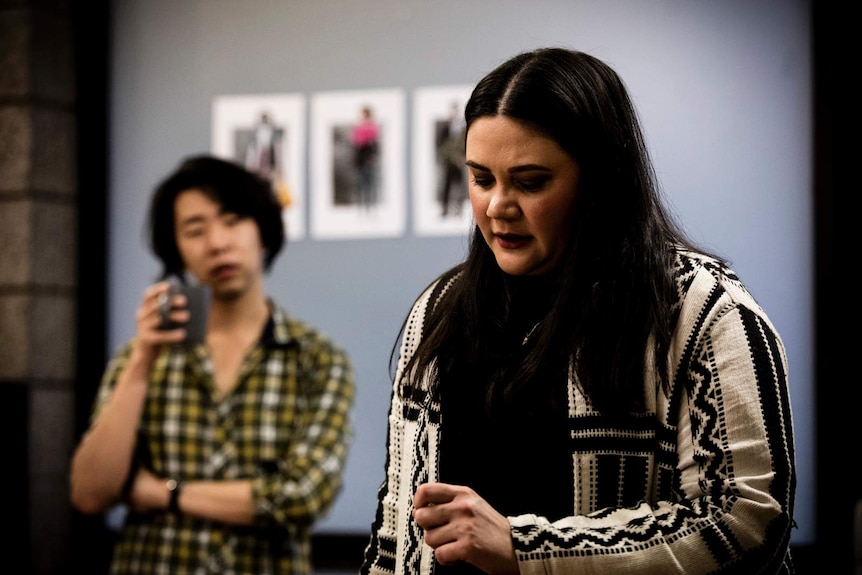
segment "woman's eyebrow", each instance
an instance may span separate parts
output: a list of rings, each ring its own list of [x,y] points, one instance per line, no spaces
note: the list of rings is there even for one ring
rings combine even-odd
[[[514,166],[508,170],[508,173],[516,173],[530,171],[536,171],[549,172],[552,170],[545,166],[534,164],[526,164],[524,165]],[[472,160],[468,160],[464,163],[468,166],[481,171],[491,171],[490,169]]]
[[[536,164],[524,164],[526,165],[515,166],[509,169],[509,173],[516,173],[528,171],[537,171],[548,172],[552,171],[548,167]]]

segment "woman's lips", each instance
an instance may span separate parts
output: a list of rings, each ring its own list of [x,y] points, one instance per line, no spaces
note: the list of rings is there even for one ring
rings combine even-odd
[[[531,240],[530,236],[514,234],[495,234],[496,241],[503,249],[517,249],[526,245]]]

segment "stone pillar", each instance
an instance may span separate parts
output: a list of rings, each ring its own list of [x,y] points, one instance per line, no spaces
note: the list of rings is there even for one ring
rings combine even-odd
[[[68,563],[71,513],[68,492],[68,465],[74,441],[75,412],[77,245],[75,78],[72,27],[68,0],[5,0],[0,3],[0,431],[4,445],[0,486],[4,501],[4,538],[3,569],[13,573],[60,573]]]

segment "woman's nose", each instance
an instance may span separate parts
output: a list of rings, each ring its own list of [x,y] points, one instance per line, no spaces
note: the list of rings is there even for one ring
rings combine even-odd
[[[489,203],[485,214],[490,218],[497,219],[510,219],[518,216],[519,212],[516,195],[502,186],[497,186],[492,190]]]

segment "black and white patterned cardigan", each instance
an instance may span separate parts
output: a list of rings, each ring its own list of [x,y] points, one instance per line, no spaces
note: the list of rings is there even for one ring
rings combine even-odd
[[[552,522],[533,514],[508,517],[521,575],[615,574],[793,573],[789,545],[796,480],[792,419],[787,378],[787,361],[782,341],[767,316],[733,271],[702,255],[686,252],[677,256],[678,318],[670,351],[673,374],[670,394],[661,393],[650,368],[643,379],[649,404],[645,414],[613,419],[595,411],[569,375],[568,394],[574,488],[571,516]],[[394,388],[388,418],[386,477],[379,489],[377,510],[361,574],[431,574],[434,570],[433,550],[422,541],[422,531],[411,517],[412,498],[418,484],[437,481],[440,409],[436,403],[418,404],[401,397]],[[421,340],[427,311],[457,278],[449,276],[429,286],[412,306],[402,339],[395,381],[400,381],[405,366]]]

